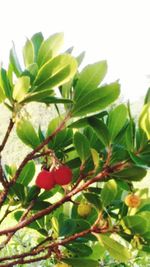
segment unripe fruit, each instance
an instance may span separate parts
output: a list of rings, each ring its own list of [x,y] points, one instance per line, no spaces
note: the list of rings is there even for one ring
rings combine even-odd
[[[71,267],[71,266],[65,263],[58,263],[54,266],[57,267]]]
[[[85,202],[81,203],[78,205],[77,211],[78,213],[81,217],[87,217],[91,212],[92,208],[90,203],[87,202],[83,203]]]
[[[54,175],[55,183],[61,185],[66,185],[70,183],[72,179],[72,171],[69,167],[65,165],[60,165],[62,166],[58,166],[60,167],[54,170]]]
[[[141,201],[140,197],[136,195],[132,194],[130,194],[126,196],[124,201],[127,206],[132,208],[136,208],[140,205]]]
[[[43,169],[38,175],[36,179],[36,185],[40,188],[44,188],[42,189],[48,190],[52,189],[55,185],[54,175],[53,171],[51,172],[48,171]]]

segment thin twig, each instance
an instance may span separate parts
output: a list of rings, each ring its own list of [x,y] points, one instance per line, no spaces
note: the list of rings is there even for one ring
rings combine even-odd
[[[12,129],[14,125],[14,122],[11,118],[10,121],[5,135],[1,145],[0,146],[0,152],[3,150],[6,144]]]
[[[12,232],[8,234],[6,239],[0,244],[0,250],[2,250],[6,245],[6,244],[10,243],[9,242],[16,232],[15,230],[14,232]],[[23,214],[20,219],[19,222],[23,221],[27,216],[30,210],[31,210],[34,205],[35,201],[33,200]]]

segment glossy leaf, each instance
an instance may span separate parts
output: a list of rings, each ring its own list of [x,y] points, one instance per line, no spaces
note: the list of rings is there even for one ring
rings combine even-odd
[[[15,99],[17,102],[21,102],[25,97],[26,96],[30,86],[30,78],[27,76],[23,76],[19,78],[18,79],[14,87],[13,94],[14,101]]]
[[[59,126],[62,122],[64,118],[64,116],[60,116],[62,117],[57,117],[51,120],[48,125],[46,136],[48,136],[52,134]]]
[[[131,254],[128,249],[118,242],[109,237],[110,236],[104,235],[100,235],[99,238],[100,240],[103,244],[106,249],[110,254],[113,258],[121,262],[128,262],[131,258]]]
[[[32,44],[31,40],[27,39],[27,40],[23,49],[23,54],[25,66],[28,67],[29,65],[34,63],[34,51],[33,42]]]
[[[21,75],[22,71],[21,66],[18,59],[15,48],[14,43],[13,46],[11,50],[10,51],[10,55],[9,59],[13,70],[17,77],[19,77]]]
[[[73,234],[74,232],[75,234],[76,224],[75,220],[71,219],[68,219],[63,222],[61,221],[59,228],[59,235],[62,236],[69,236]]]
[[[27,203],[33,201],[31,200],[35,200],[40,192],[40,188],[36,187],[38,186],[33,185],[33,186],[29,188],[26,200]]]
[[[146,103],[150,102],[150,88],[148,88],[144,101],[144,104],[148,104]]]
[[[0,84],[0,103],[2,103],[5,99],[6,97],[3,89]]]
[[[89,120],[91,121],[95,118],[100,119],[107,115],[107,111],[103,111],[97,114],[92,116],[88,116],[84,118],[78,119],[70,124],[69,127],[74,128],[82,128],[88,125],[89,125]]]
[[[3,68],[1,68],[0,71],[1,81],[1,85],[4,91],[7,98],[11,101],[12,101],[12,90],[7,74],[6,70]]]
[[[109,146],[110,140],[110,135],[107,127],[102,120],[100,120],[96,118],[92,118],[90,119],[89,117],[88,121],[90,125],[94,130],[97,136],[100,140],[105,146]]]
[[[76,254],[77,255],[79,256],[77,257],[86,257],[92,254],[92,249],[88,246],[84,244],[82,244],[78,245],[80,244],[76,242],[76,244],[74,241],[74,243],[66,245],[67,249]]]
[[[83,52],[79,54],[76,58],[78,65],[79,66],[80,66],[85,56],[85,52],[83,50]]]
[[[120,86],[117,81],[114,83],[107,85],[105,85],[99,88],[93,90],[89,90],[89,91],[83,93],[82,96],[80,94],[80,98],[76,100],[75,98],[74,102],[75,101],[74,107],[72,111],[72,116],[75,117],[82,116],[97,112],[105,108],[110,104],[114,102],[118,97],[120,93]]]
[[[126,226],[128,228],[133,232],[135,233],[144,234],[146,231],[147,233],[148,228],[147,230],[148,227],[147,220],[143,218],[138,214],[138,215],[131,216],[127,216],[123,219]]]
[[[58,53],[63,44],[64,40],[64,36],[63,33],[56,33],[48,38],[47,40],[43,41],[43,42],[39,50],[38,57],[38,65],[41,66],[49,60],[58,55]]]
[[[74,143],[75,149],[76,149],[79,156],[82,162],[83,162],[89,157],[90,153],[90,147],[89,142],[87,138],[87,137],[82,134],[78,132],[76,132],[74,136]]]
[[[43,99],[47,98],[53,94],[53,90],[49,89],[48,90],[44,90],[39,92],[28,93],[21,102],[24,103],[28,103],[33,101],[37,101],[37,102],[41,101],[41,103]]]
[[[146,176],[147,172],[145,169],[137,166],[132,166],[130,167],[118,172],[116,172],[111,176],[116,177],[120,179],[124,179],[130,181],[139,181]]]
[[[117,182],[116,184],[115,180],[112,179],[110,180],[104,184],[104,186],[101,192],[101,196],[102,202],[104,206],[108,206],[115,198],[117,194]]]
[[[34,161],[29,161],[22,170],[17,180],[17,182],[26,186],[31,182],[34,176],[35,172],[35,165]]]
[[[85,198],[99,210],[103,209],[102,208],[102,204],[100,198],[97,194],[93,193],[84,193]]]
[[[107,65],[106,61],[102,61],[86,66],[79,75],[77,83],[75,89],[75,101],[76,101],[84,95],[84,93],[86,94],[93,89],[96,89],[98,86],[102,81],[106,74],[107,70]]]
[[[127,109],[125,105],[124,104],[120,104],[120,105],[113,109],[109,114],[108,124],[108,128],[110,133],[110,137],[112,141],[115,139],[115,138],[119,133],[124,126],[126,122],[127,118]]]
[[[68,54],[64,54],[56,57],[51,60],[47,61],[40,69],[38,73],[35,81],[34,84],[36,87],[36,91],[53,88],[54,87],[59,86],[66,83],[75,75],[77,68],[77,63],[75,59],[71,56]]]
[[[150,102],[148,102],[148,103],[144,105],[143,109],[139,118],[139,126],[146,134],[148,139],[150,139]]]
[[[16,183],[12,186],[11,187],[9,191],[9,193],[14,195],[18,197],[18,198],[22,203],[26,200],[27,192],[26,187],[22,184]]]
[[[18,136],[21,140],[24,143],[34,149],[35,148],[40,144],[40,142],[36,132],[35,133],[35,128],[34,130],[32,123],[25,119],[20,119],[22,120],[18,121],[16,128],[16,131]]]
[[[40,32],[35,34],[34,34],[31,39],[32,42],[34,47],[34,62],[37,62],[38,53],[42,43],[44,39],[42,33]]]
[[[100,159],[99,154],[95,149],[91,148],[90,151],[91,149],[91,153],[93,161],[95,168],[96,170],[98,168]]]

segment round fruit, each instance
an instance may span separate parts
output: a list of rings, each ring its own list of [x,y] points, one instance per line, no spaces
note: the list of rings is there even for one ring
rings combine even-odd
[[[62,262],[63,263],[58,263],[54,266],[57,267],[71,267],[71,266],[67,264]]]
[[[51,172],[48,171],[43,169],[38,175],[36,179],[36,185],[40,188],[44,188],[42,189],[48,190],[52,189],[55,185],[54,175],[53,171]]]
[[[78,214],[82,217],[86,217],[90,214],[92,209],[91,204],[90,204],[87,202],[83,203],[85,202],[81,203],[78,205],[78,209],[77,210]]]
[[[61,185],[66,185],[70,183],[72,179],[72,171],[69,167],[65,165],[60,165],[62,166],[58,166],[60,167],[54,170],[54,175],[55,183]]]
[[[135,208],[139,206],[141,202],[141,200],[139,196],[132,194],[130,194],[126,196],[124,201],[127,206],[133,208]]]

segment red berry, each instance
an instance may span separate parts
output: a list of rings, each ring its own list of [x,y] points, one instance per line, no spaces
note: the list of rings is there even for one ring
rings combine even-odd
[[[61,165],[59,168],[54,170],[54,175],[55,183],[61,185],[66,185],[70,183],[72,179],[72,171],[69,167],[65,165]]]
[[[46,170],[42,170],[38,175],[36,179],[36,185],[40,188],[42,188],[46,190],[50,190],[51,189],[55,186],[54,174],[53,170],[52,172],[50,172]]]

